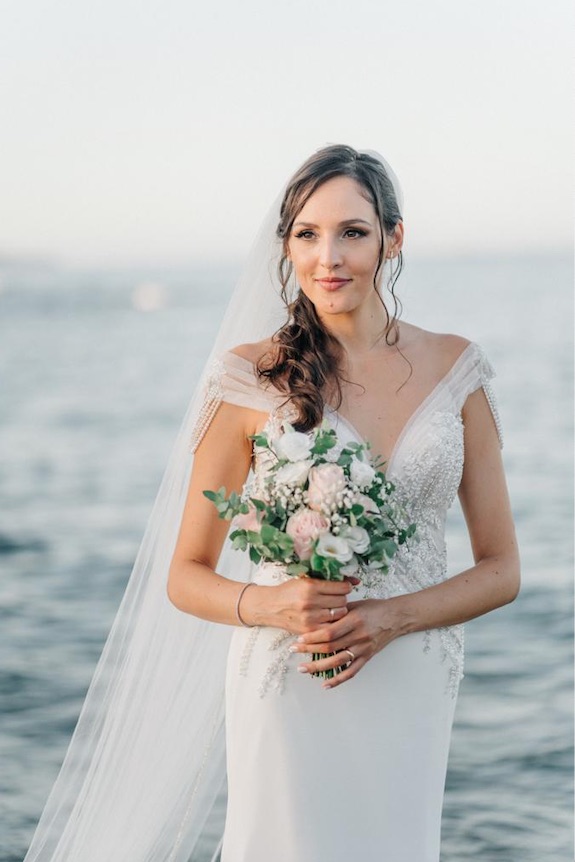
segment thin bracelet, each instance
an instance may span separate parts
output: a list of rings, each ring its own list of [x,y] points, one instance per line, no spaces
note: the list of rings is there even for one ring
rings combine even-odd
[[[254,585],[253,582],[247,582],[241,589],[238,595],[235,608],[236,616],[238,621],[242,626],[247,627],[255,627],[255,625],[250,625],[245,622],[242,618],[240,614],[240,603],[244,593],[250,586]]]

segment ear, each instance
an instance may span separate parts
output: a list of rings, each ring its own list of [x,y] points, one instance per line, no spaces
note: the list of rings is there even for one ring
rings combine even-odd
[[[403,221],[400,220],[396,225],[393,233],[389,239],[389,246],[387,252],[387,257],[392,258],[397,257],[403,246],[404,234],[404,230]]]

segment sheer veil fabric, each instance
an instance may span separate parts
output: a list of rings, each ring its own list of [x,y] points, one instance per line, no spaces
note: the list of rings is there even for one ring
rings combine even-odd
[[[193,461],[189,446],[204,400],[206,382],[216,357],[236,345],[269,337],[287,318],[275,269],[281,249],[275,234],[283,192],[283,188],[262,223],[179,431],[120,607],[99,661],[60,772],[52,788],[24,862],[189,862],[225,779],[224,696],[225,666],[232,628],[207,622],[177,610],[168,600],[166,588],[169,566],[178,532]],[[247,580],[250,566],[247,556],[231,550],[226,543],[216,570],[236,580]],[[364,151],[381,161],[393,182],[400,210],[403,214],[403,198],[399,181],[383,157],[372,151]]]

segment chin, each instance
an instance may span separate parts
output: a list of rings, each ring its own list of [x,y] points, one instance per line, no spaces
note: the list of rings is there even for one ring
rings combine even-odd
[[[322,297],[319,302],[314,303],[316,309],[318,313],[323,314],[335,315],[354,312],[361,304],[360,302],[354,301],[349,298],[343,297],[338,297],[328,298]]]

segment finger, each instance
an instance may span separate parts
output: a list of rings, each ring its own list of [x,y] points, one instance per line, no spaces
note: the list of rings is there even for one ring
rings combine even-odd
[[[361,584],[361,580],[359,577],[353,576],[347,576],[346,575],[345,580],[349,581],[353,586],[357,586],[357,585]]]
[[[332,624],[347,615],[348,611],[347,606],[341,606],[337,607],[322,609],[321,614],[318,618],[318,625],[323,626],[325,623]]]
[[[322,641],[314,642],[309,642],[307,633],[302,636],[307,640],[301,643],[295,642],[292,652],[305,653],[313,652],[314,653],[331,653],[335,651],[342,650],[348,646],[353,638],[357,644],[361,642],[356,633],[352,629],[346,634],[334,640],[327,639]]]
[[[300,642],[299,638],[290,648],[293,653],[330,653],[347,648],[352,638],[357,644],[362,642],[355,631],[352,628],[349,632],[333,640],[328,638],[314,642],[309,642],[307,632],[300,636],[306,639]]]
[[[328,609],[322,608],[309,612],[306,621],[307,625],[311,631],[320,629],[324,632],[323,637],[329,637],[326,633],[330,629],[332,625],[340,620],[347,615],[348,609],[344,606],[341,607]]]
[[[330,679],[323,682],[322,687],[327,690],[334,688],[351,679],[356,675],[367,662],[367,657],[357,656],[355,660],[348,665],[348,667]]]
[[[347,595],[352,591],[353,585],[348,580],[340,581],[330,581],[321,579],[317,581],[318,585],[318,592],[323,595]]]
[[[326,595],[321,595],[321,599],[318,595],[316,600],[320,602],[322,607],[328,609],[333,608],[344,607],[348,608],[349,604],[345,595],[333,595],[330,594]]]
[[[345,668],[350,664],[351,660],[349,653],[343,649],[335,654],[330,654],[323,658],[314,660],[300,664],[297,669],[302,673],[315,673],[340,668]]]
[[[349,622],[347,613],[338,621],[322,626],[314,631],[303,633],[294,645],[298,652],[331,652],[335,649],[334,644],[343,640],[349,643],[349,635],[354,629],[354,621]],[[318,644],[327,644],[327,648],[319,650]]]

